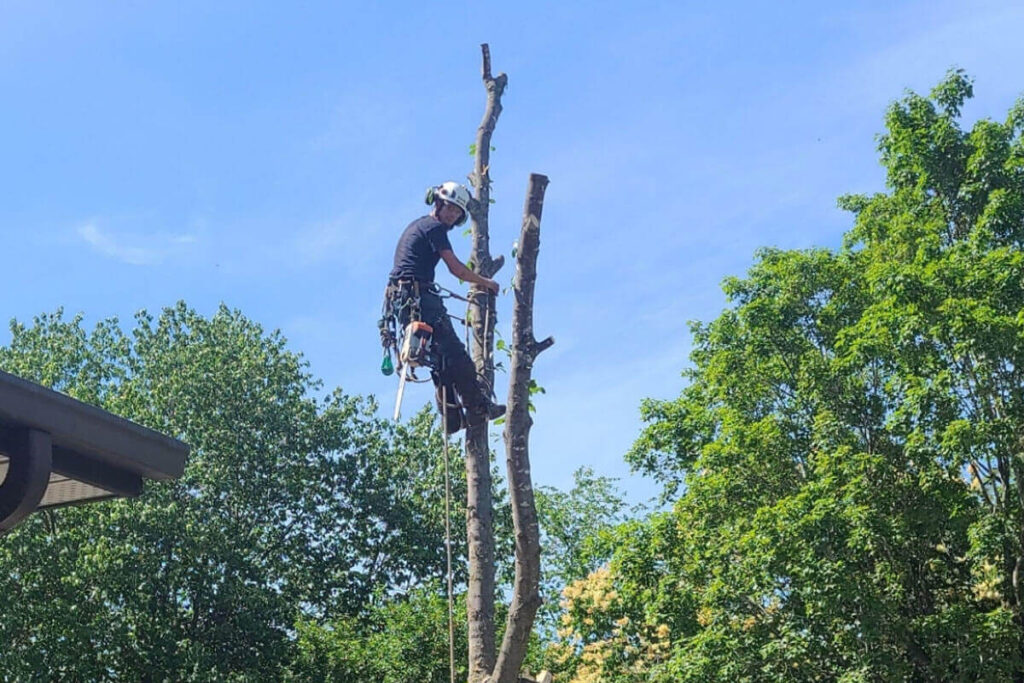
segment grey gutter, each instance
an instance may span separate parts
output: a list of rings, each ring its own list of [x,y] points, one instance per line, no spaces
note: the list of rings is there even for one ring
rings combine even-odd
[[[100,488],[114,495],[131,496],[141,493],[143,479],[169,480],[181,477],[189,451],[187,444],[60,393],[32,383],[5,372],[0,372],[0,450],[10,458],[6,477],[0,485],[0,531],[11,528],[38,505],[52,474],[56,474]]]

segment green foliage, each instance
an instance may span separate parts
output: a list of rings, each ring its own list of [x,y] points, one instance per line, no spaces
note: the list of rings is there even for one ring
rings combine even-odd
[[[574,485],[569,491],[563,492],[553,487],[541,486],[535,490],[538,518],[541,534],[543,577],[541,588],[543,604],[538,614],[537,623],[543,640],[554,637],[560,606],[562,588],[586,576],[608,560],[612,553],[612,533],[615,526],[623,521],[626,505],[613,479],[599,476],[589,467],[582,467],[573,472]]]
[[[696,324],[687,388],[673,401],[646,401],[642,408],[647,427],[628,456],[632,465],[662,481],[673,510],[621,528],[610,565],[574,587],[565,620],[563,672],[579,681],[838,680],[1008,680],[1024,675],[1022,588],[1014,578],[1024,563],[1024,390],[1024,140],[1020,102],[1003,124],[983,119],[965,132],[957,120],[973,86],[962,72],[954,71],[926,98],[912,93],[890,107],[879,146],[890,190],[882,195],[842,197],[839,204],[857,216],[840,252],[761,250],[748,276],[725,281],[730,307],[709,324]]]
[[[573,473],[573,486],[567,493],[550,486],[537,487],[536,494],[539,521],[542,532],[542,543],[548,552],[547,573],[564,585],[583,577],[605,562],[609,556],[608,534],[623,520],[626,504],[614,479],[596,475],[591,467],[581,467]]]
[[[335,620],[328,627],[309,621],[300,622],[297,629],[299,655],[286,680],[317,681],[334,681],[338,683],[360,683],[367,681],[386,683],[444,683],[449,681],[448,624],[447,601],[439,585],[425,585],[408,593],[383,602],[363,620],[347,617]],[[463,656],[456,656],[456,678],[464,681],[467,674],[464,654],[467,650],[467,642],[464,599],[460,598],[456,605],[454,625],[456,630],[456,652]]]
[[[12,680],[34,679],[42,672],[75,680],[278,680],[296,656],[295,624],[368,618],[391,595],[444,573],[443,465],[440,432],[426,411],[402,427],[377,418],[374,401],[335,393],[321,400],[314,397],[321,387],[277,332],[268,334],[239,313],[222,307],[209,319],[180,304],[155,317],[140,312],[129,334],[112,319],[86,331],[80,317],[65,319],[61,312],[38,317],[31,326],[13,323],[11,345],[0,350],[1,367],[185,440],[193,449],[184,477],[173,483],[149,484],[143,497],[39,514],[4,539],[0,549],[0,587],[6,602],[0,617],[0,670]],[[451,513],[456,544],[464,543],[459,507]],[[455,501],[464,500],[464,484],[455,480]]]

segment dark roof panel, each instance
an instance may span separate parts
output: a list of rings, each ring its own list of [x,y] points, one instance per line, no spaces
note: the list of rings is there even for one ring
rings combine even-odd
[[[62,394],[0,371],[0,532],[13,527],[34,509],[87,502],[118,496],[133,496],[141,493],[144,479],[168,480],[180,477],[190,448],[184,443]]]

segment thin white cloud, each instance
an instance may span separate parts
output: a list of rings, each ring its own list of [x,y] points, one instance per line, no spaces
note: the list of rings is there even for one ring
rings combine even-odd
[[[336,220],[331,222],[319,224],[298,234],[295,240],[295,248],[301,260],[306,264],[317,263],[334,259],[345,252],[344,247],[351,246],[353,242],[358,242],[361,234],[352,223],[346,220]]]
[[[141,266],[158,264],[165,259],[178,253],[184,248],[196,242],[195,236],[187,234],[177,235],[156,234],[143,236],[137,235],[114,234],[101,230],[94,220],[81,225],[77,229],[78,236],[95,251],[106,257],[128,264]]]
[[[907,18],[906,31],[900,33],[901,38],[884,48],[872,51],[831,76],[832,96],[839,106],[854,110],[874,112],[880,125],[882,107],[901,97],[906,87],[924,95],[941,79],[946,69],[953,67],[964,68],[969,76],[996,75],[978,83],[976,96],[987,101],[1017,97],[1020,92],[1019,80],[999,77],[999,65],[1018,63],[1024,51],[1019,36],[1019,28],[1024,17],[1024,7],[1017,3],[959,3],[946,13],[934,13],[943,20],[919,25],[916,13]],[[867,14],[860,20],[869,24],[879,22],[877,15]],[[997,119],[1003,115],[996,111],[984,113]]]
[[[390,254],[402,230],[413,216],[402,213],[399,208],[383,209],[360,205],[330,220],[320,222],[299,230],[281,252],[301,267],[318,266],[332,264],[340,266],[350,273],[361,273],[370,272],[379,265],[374,257],[380,252],[390,268]]]

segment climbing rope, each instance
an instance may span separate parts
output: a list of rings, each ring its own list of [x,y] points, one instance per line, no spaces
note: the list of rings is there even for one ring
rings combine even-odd
[[[469,303],[469,299],[451,290],[437,284],[433,283],[432,287],[438,290],[438,295],[442,298],[453,298],[464,302]]]
[[[447,560],[447,585],[449,641],[450,677],[451,683],[455,683],[454,634],[454,612],[451,529],[450,521],[451,487],[448,432],[447,425],[447,388],[442,385],[442,412],[443,451],[445,466],[445,525]]]
[[[441,417],[443,436],[443,455],[445,463],[445,532],[446,536],[448,609],[450,678],[451,683],[456,681],[454,646],[454,603],[452,557],[452,546],[450,522],[451,486],[447,411],[447,386],[442,385],[441,391],[442,403]],[[463,324],[465,332],[465,345],[469,350],[471,326],[469,320],[469,309],[471,300],[436,284],[439,294],[443,298],[453,298],[467,303],[467,314],[465,320],[449,314],[450,318],[457,320]],[[485,305],[484,334],[489,323],[490,306]],[[475,298],[476,292],[469,295]],[[486,345],[481,344],[486,350]]]

